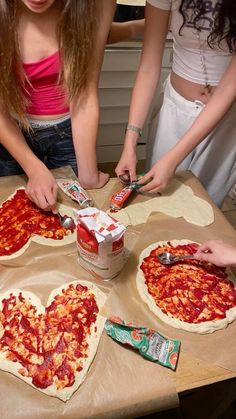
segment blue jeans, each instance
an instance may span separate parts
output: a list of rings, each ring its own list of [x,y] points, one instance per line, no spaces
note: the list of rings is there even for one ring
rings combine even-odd
[[[24,130],[22,132],[29,146],[35,155],[50,169],[58,168],[63,166],[70,165],[77,175],[77,166],[72,137],[71,123],[70,119],[67,120],[49,127],[40,127],[35,128],[29,132]],[[0,144],[0,176],[16,175],[24,173],[23,169],[20,166],[12,157],[6,149]]]

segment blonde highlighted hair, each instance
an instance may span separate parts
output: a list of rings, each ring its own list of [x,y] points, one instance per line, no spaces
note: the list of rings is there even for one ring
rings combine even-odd
[[[68,99],[71,100],[82,92],[86,88],[93,66],[97,64],[91,59],[93,43],[97,25],[97,18],[98,9],[96,0],[60,0],[61,4],[61,14],[57,29],[58,45],[61,56],[61,60],[63,64],[59,78],[65,87]],[[15,114],[23,126],[27,126],[25,111],[27,105],[27,101],[24,87],[27,80],[24,72],[19,50],[18,33],[19,7],[19,0],[0,0],[0,103],[3,111],[10,113]]]

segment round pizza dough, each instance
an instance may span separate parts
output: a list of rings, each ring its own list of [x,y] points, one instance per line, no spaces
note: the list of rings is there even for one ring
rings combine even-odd
[[[226,328],[228,325],[230,323],[236,319],[236,307],[232,308],[226,312],[226,317],[219,320],[207,321],[200,323],[191,323],[185,322],[176,318],[171,317],[166,314],[156,305],[154,300],[148,291],[148,287],[145,283],[145,279],[142,271],[140,267],[144,258],[150,255],[150,252],[159,246],[163,246],[170,242],[173,247],[180,245],[189,244],[193,241],[183,239],[182,240],[160,241],[152,244],[145,248],[140,255],[139,259],[138,272],[136,278],[136,285],[141,298],[148,306],[153,313],[160,319],[165,323],[175,328],[197,333],[202,334],[212,333],[213,332],[220,329]],[[236,289],[236,280],[230,270],[227,270],[228,279],[232,282]]]

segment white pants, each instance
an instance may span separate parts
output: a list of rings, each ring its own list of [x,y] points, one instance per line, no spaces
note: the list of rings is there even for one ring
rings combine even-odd
[[[198,178],[216,204],[220,206],[229,191],[236,181],[236,104],[234,104],[214,130],[190,153],[178,167],[176,171],[185,170],[191,170]],[[152,119],[148,138],[147,155],[147,159],[148,169],[154,165],[168,150],[173,147],[192,124],[205,105],[198,101],[192,102],[185,99],[174,90],[168,78],[164,84],[164,91],[163,102]]]

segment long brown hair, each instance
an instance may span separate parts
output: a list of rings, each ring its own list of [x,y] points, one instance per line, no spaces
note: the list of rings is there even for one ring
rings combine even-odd
[[[91,58],[94,38],[97,26],[97,17],[98,9],[96,0],[61,0],[61,14],[57,29],[58,44],[63,64],[60,75],[59,80],[65,87],[68,99],[71,100],[82,92],[86,87],[90,74],[96,63]],[[27,105],[27,101],[24,86],[27,81],[20,56],[17,30],[18,26],[19,12],[17,4],[19,0],[0,0],[0,102],[2,110],[14,114],[23,126],[27,126],[25,111]]]

